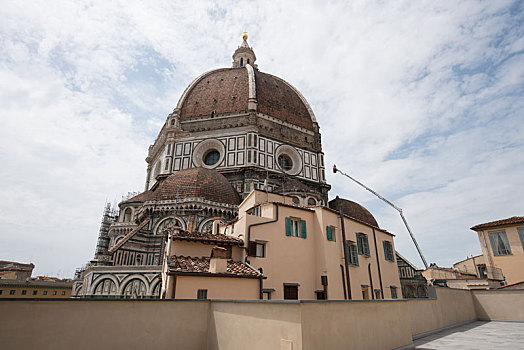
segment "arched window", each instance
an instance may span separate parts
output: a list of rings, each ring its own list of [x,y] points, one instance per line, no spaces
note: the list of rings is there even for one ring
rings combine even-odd
[[[123,291],[123,297],[132,299],[143,298],[146,296],[146,291],[147,289],[145,284],[142,280],[138,279],[133,279],[127,283]]]
[[[292,199],[293,203],[297,205],[301,202],[300,201],[298,197],[294,197],[293,195]]]
[[[130,222],[131,220],[132,211],[131,208],[126,208],[124,212],[124,214],[123,221],[126,222]]]
[[[99,282],[96,286],[94,291],[94,295],[102,295],[107,296],[116,294],[116,285],[114,281],[112,279],[106,278]]]
[[[240,61],[240,65],[242,68],[243,64],[243,59],[241,56]]]
[[[308,201],[308,205],[315,205],[317,204],[315,199],[313,198],[309,198]]]

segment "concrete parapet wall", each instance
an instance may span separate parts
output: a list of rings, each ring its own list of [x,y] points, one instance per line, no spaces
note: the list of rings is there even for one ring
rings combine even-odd
[[[408,301],[408,311],[410,315],[411,332],[415,336],[435,330],[470,321],[475,321],[477,317],[471,291],[446,288],[435,288],[436,294],[436,299],[412,299]]]
[[[72,349],[114,348],[231,349],[284,349],[288,350],[307,349],[384,349],[407,348],[413,345],[411,337],[477,319],[512,320],[524,321],[524,291],[517,290],[499,291],[472,291],[436,288],[437,299],[357,301],[222,301],[171,300],[167,301],[83,300],[12,300],[5,299],[0,301],[0,339],[3,349]]]
[[[484,320],[501,320],[524,321],[524,290],[506,290],[482,291],[473,291],[472,294],[476,312],[478,318]]]

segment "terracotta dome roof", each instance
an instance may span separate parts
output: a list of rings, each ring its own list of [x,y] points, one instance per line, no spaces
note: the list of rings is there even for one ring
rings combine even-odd
[[[337,197],[329,202],[329,208],[339,211],[339,207],[342,207],[342,212],[348,216],[375,227],[379,227],[378,223],[370,212],[366,208],[359,204],[355,202],[345,199]]]
[[[178,171],[168,176],[153,193],[151,200],[174,200],[178,198],[193,197],[197,197],[216,202],[237,205],[241,203],[241,199],[238,193],[224,176],[214,170],[198,167],[200,168],[192,168]]]
[[[240,68],[226,68],[214,70],[202,75],[190,84],[182,96],[177,106],[180,118],[184,119],[203,116],[210,116],[213,110],[215,115],[244,112],[248,111],[248,101],[250,97],[257,101],[257,111],[262,113],[313,131],[313,123],[316,119],[310,107],[302,95],[288,83],[281,79],[269,74],[261,72],[249,66]],[[250,79],[255,82],[254,86],[249,84]]]

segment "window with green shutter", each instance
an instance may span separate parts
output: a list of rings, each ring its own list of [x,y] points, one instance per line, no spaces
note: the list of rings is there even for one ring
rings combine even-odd
[[[307,228],[306,221],[299,218],[287,217],[285,219],[286,236],[295,237],[307,238]]]
[[[393,261],[395,260],[394,257],[392,243],[388,241],[383,241],[384,255],[386,260]]]
[[[292,236],[292,225],[290,216],[285,218],[286,236]]]
[[[360,233],[356,233],[357,238],[357,242],[358,254],[367,256],[368,257],[370,256],[369,245],[368,237],[366,234]]]
[[[307,238],[307,229],[306,222],[305,220],[301,220],[301,238]]]
[[[351,241],[346,241],[346,253],[348,257],[348,261],[350,265],[357,266],[359,266],[358,253],[358,251],[357,244]]]
[[[336,241],[335,232],[335,227],[333,226],[327,226],[326,229],[327,240],[330,241]]]

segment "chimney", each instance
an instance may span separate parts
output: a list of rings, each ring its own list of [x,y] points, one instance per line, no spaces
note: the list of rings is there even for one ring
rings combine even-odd
[[[219,225],[221,221],[221,218],[219,217],[214,217],[213,219],[212,234],[214,235],[219,233]]]
[[[225,273],[227,269],[227,249],[221,247],[215,246],[212,250],[210,259],[209,272],[212,273]]]

